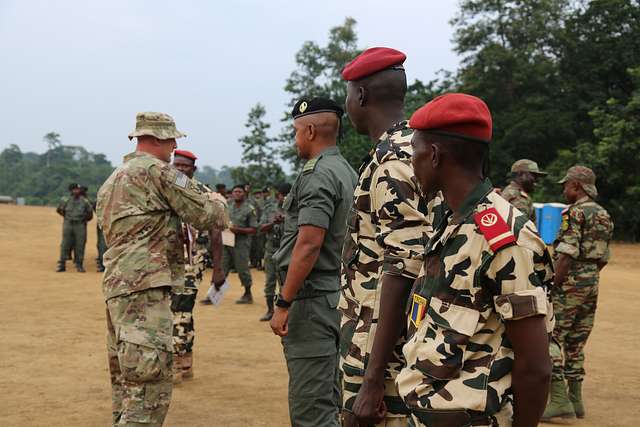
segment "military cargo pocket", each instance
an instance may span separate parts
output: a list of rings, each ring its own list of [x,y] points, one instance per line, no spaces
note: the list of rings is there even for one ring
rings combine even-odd
[[[172,337],[160,331],[153,331],[133,326],[119,327],[117,348],[118,360],[122,374],[127,381],[139,383],[157,381],[169,378],[171,374],[172,348]]]

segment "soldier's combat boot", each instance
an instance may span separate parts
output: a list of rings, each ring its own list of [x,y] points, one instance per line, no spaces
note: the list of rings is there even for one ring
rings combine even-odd
[[[100,273],[104,272],[105,271],[105,267],[101,264],[98,264],[97,267],[97,272]]]
[[[59,261],[56,270],[56,272],[65,272],[66,270],[66,263],[63,261]]]
[[[258,320],[260,321],[270,321],[273,316],[274,312],[274,301],[273,296],[267,296],[266,299],[267,308],[267,312]]]
[[[78,264],[77,263],[76,268],[77,272],[81,272],[82,273],[86,272],[83,266],[84,265]]]
[[[172,368],[173,380],[173,384],[179,384],[181,383],[183,378],[181,361],[182,363],[182,357],[174,353],[173,358]]]
[[[185,380],[192,379],[194,375],[193,372],[193,352],[188,352],[181,358],[181,362],[182,378]]]
[[[582,381],[572,380],[568,380],[569,392],[569,399],[573,406],[577,418],[585,418],[585,411],[583,402],[582,397]]]
[[[548,403],[541,420],[544,421],[549,421],[555,418],[571,419],[575,417],[574,409],[568,397],[566,385],[564,380],[553,380],[551,384],[550,400]]]
[[[253,304],[253,300],[250,288],[245,288],[245,292],[242,296],[241,298],[236,301],[236,304]]]

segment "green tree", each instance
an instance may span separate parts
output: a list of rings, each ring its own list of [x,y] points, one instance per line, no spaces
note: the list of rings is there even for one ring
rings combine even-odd
[[[258,104],[250,110],[245,127],[249,130],[249,134],[243,137],[239,140],[242,146],[243,150],[242,160],[243,166],[232,168],[231,173],[233,180],[238,183],[249,183],[254,187],[263,187],[284,180],[285,176],[280,166],[276,160],[276,150],[273,145],[274,139],[268,136],[267,131],[271,126],[263,120],[266,114],[264,106]]]

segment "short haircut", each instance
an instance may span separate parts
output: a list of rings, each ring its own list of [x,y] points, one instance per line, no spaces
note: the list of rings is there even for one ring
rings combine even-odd
[[[436,144],[446,153],[450,155],[454,162],[465,169],[481,169],[485,173],[488,160],[489,146],[485,143],[472,141],[451,136],[436,135],[431,133],[425,132],[427,142]]]
[[[373,104],[384,104],[392,102],[404,103],[405,97],[407,90],[407,82],[404,70],[388,69],[363,78],[356,82],[356,86],[361,86],[366,89],[369,102]]]
[[[215,188],[218,190],[226,189],[226,185],[223,183],[219,183],[215,185]]]
[[[245,190],[245,185],[240,184],[236,184],[238,185],[233,186],[232,190],[239,189],[243,190],[244,192]]]

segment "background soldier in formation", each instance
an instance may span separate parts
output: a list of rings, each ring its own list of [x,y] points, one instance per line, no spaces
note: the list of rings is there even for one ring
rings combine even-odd
[[[570,206],[563,211],[563,218],[560,232],[555,244],[555,274],[554,287],[552,292],[556,323],[551,351],[553,359],[553,371],[551,397],[543,418],[547,420],[557,417],[570,418],[576,417],[583,418],[585,414],[581,388],[585,373],[584,366],[584,347],[594,324],[598,293],[599,273],[609,260],[609,245],[613,231],[613,223],[607,211],[595,201],[597,194],[595,183],[596,177],[592,170],[583,166],[573,166],[567,171],[566,175],[559,183],[563,184],[563,193]]]
[[[551,258],[533,223],[522,219],[523,214],[498,195],[484,175],[484,166],[492,133],[492,119],[487,105],[476,97],[453,93],[437,97],[414,113],[409,126],[416,130],[412,138],[414,171],[423,192],[441,191],[450,210],[437,225],[425,251],[424,275],[414,286],[408,320],[408,340],[403,349],[406,364],[397,378],[398,391],[411,411],[414,426],[512,426],[536,426],[545,407],[551,370],[548,348],[552,324],[552,307],[547,294],[553,278]]]
[[[343,251],[341,311],[341,355],[343,414],[343,426],[350,426],[378,424],[386,427],[407,426],[409,412],[397,393],[394,381],[404,362],[401,354],[404,310],[411,288],[421,268],[424,241],[420,238],[427,234],[426,205],[418,191],[411,165],[411,130],[404,119],[404,99],[406,91],[406,75],[402,65],[406,57],[402,52],[387,48],[373,48],[365,51],[344,68],[343,78],[348,81],[346,105],[348,115],[356,130],[361,134],[367,135],[373,144],[373,148],[360,168],[360,174],[348,223],[348,230]]]
[[[511,204],[529,217],[532,222],[536,225],[536,216],[535,209],[533,205],[533,201],[530,195],[534,190],[536,182],[540,177],[547,176],[546,172],[540,171],[536,162],[526,159],[521,159],[513,163],[511,170],[511,182],[501,191],[501,196]]]
[[[265,245],[264,264],[265,278],[265,287],[264,291],[267,305],[267,312],[258,320],[263,321],[270,321],[273,315],[275,294],[277,281],[275,261],[273,259],[274,252],[279,248],[283,233],[282,224],[284,220],[284,213],[283,204],[284,200],[291,190],[291,184],[285,183],[278,186],[275,199],[268,199],[265,204],[261,219],[260,232],[265,234]]]
[[[223,266],[225,275],[228,275],[233,266],[238,273],[241,283],[245,290],[241,298],[235,302],[241,304],[252,304],[253,300],[251,290],[252,282],[252,278],[249,267],[250,260],[251,240],[251,236],[255,234],[258,228],[256,210],[246,199],[245,187],[241,185],[237,185],[233,187],[232,196],[233,201],[229,204],[230,230],[235,236],[235,247],[224,246],[224,257]]]
[[[224,283],[225,276],[222,267],[222,251],[221,230],[215,228],[208,231],[199,231],[190,225],[183,222],[180,227],[183,236],[185,260],[184,289],[176,288],[172,290],[171,301],[171,308],[173,315],[173,383],[178,383],[185,379],[193,378],[193,347],[195,336],[193,310],[196,300],[198,288],[206,268],[206,259],[208,251],[211,251],[213,262],[213,272],[211,285],[219,287]],[[197,169],[195,162],[197,158],[192,152],[184,150],[175,150],[173,166],[192,180],[196,187],[203,193],[211,193],[210,189],[192,177]],[[226,203],[226,201],[222,196],[216,195],[218,199]]]
[[[71,196],[63,199],[55,210],[64,218],[63,225],[62,240],[60,250],[60,256],[56,272],[64,272],[66,269],[66,261],[69,257],[71,249],[73,251],[76,268],[78,272],[85,272],[83,264],[86,242],[87,222],[91,220],[93,216],[93,212],[91,204],[83,194],[82,188],[77,184],[71,184],[69,188]]]
[[[168,163],[176,146],[175,139],[186,136],[177,130],[171,117],[162,113],[139,113],[136,118],[136,128],[128,138],[138,137],[136,151],[126,156],[123,165],[116,169],[99,190],[97,208],[99,222],[103,229],[109,249],[105,255],[105,273],[103,279],[103,289],[107,312],[109,366],[111,375],[113,410],[113,425],[138,425],[161,426],[168,410],[172,392],[172,315],[170,307],[170,288],[184,286],[184,255],[180,219],[201,230],[227,227],[226,209],[223,203],[212,200],[191,180]]]
[[[263,269],[262,263],[264,256],[264,252],[265,238],[264,234],[257,230],[256,234],[251,236],[251,247],[250,266],[259,270]],[[254,192],[248,201],[253,205],[258,221],[262,216],[263,211],[266,201],[266,197],[262,189],[254,190]]]
[[[299,100],[294,106],[293,113],[296,145],[300,158],[307,160],[283,206],[285,211],[284,234],[279,250],[274,254],[283,285],[271,323],[274,333],[281,336],[289,374],[289,413],[292,426],[300,427],[339,426],[338,342],[339,338],[339,313],[337,309],[340,286],[340,254],[346,230],[346,221],[357,177],[336,146],[343,111],[334,101],[321,98]]]

